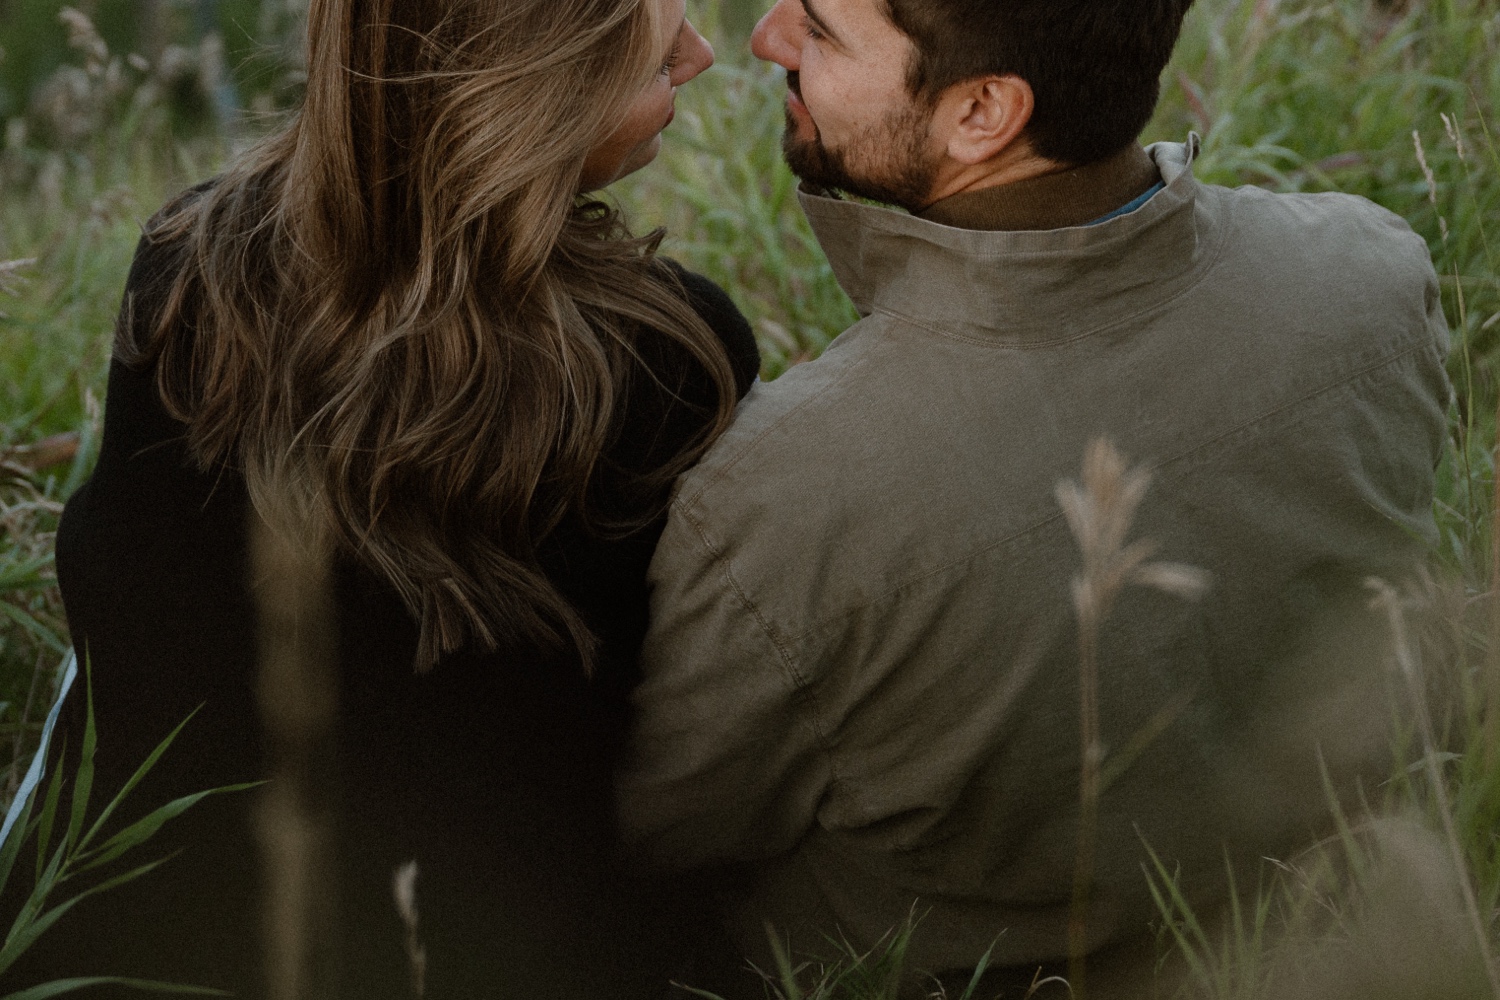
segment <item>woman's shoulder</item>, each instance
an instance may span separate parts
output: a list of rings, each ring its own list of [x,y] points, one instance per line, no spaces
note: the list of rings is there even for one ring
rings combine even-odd
[[[185,212],[201,200],[213,187],[218,179],[212,179],[185,190],[171,199],[144,224],[126,280],[119,322],[123,325],[141,323],[153,325],[184,265],[190,241],[181,222]]]
[[[189,240],[170,220],[185,206],[202,195],[213,182],[189,189],[171,201],[144,225],[123,290],[106,393],[103,434],[94,478],[165,462],[167,467],[198,472],[186,451],[186,425],[170,413],[160,397],[158,359],[137,347],[158,323],[186,262]],[[209,478],[222,479],[222,469]]]
[[[726,351],[735,378],[737,394],[743,396],[756,379],[760,366],[759,352],[750,323],[725,289],[704,275],[689,270],[671,258],[658,258],[681,285],[690,306],[718,336]]]

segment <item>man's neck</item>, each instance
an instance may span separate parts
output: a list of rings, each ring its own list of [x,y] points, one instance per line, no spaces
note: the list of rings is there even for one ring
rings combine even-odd
[[[1151,157],[1135,142],[1115,154],[1083,167],[1056,167],[1046,171],[1018,169],[990,176],[998,179],[968,186],[937,200],[915,214],[920,218],[957,228],[997,231],[1043,230],[1087,224],[1120,208],[1150,189],[1161,177]]]

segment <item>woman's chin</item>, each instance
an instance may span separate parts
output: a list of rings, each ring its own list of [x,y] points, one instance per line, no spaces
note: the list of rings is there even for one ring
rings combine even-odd
[[[625,160],[615,178],[618,180],[638,171],[649,165],[656,159],[660,152],[662,144],[662,133],[657,133],[651,139],[637,147]]]
[[[642,169],[652,163],[658,156],[662,143],[662,134],[658,132],[655,136],[631,150],[620,162],[614,172],[601,179],[590,178],[586,173],[580,191],[584,192],[600,189],[616,182]]]

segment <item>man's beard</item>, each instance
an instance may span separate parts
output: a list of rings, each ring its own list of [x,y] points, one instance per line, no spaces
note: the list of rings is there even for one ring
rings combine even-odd
[[[920,100],[887,115],[881,122],[867,127],[842,149],[832,149],[824,144],[815,122],[811,140],[797,137],[798,122],[788,107],[786,114],[786,126],[782,144],[784,157],[793,173],[811,186],[838,191],[915,211],[925,206],[934,184],[937,163],[927,156],[927,143],[933,108]],[[788,86],[800,95],[795,74],[788,73]]]

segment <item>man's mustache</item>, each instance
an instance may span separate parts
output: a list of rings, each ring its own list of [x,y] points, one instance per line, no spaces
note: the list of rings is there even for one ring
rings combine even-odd
[[[786,74],[786,82],[789,89],[800,101],[802,98],[800,87],[800,76],[799,71],[793,70],[788,70]]]

